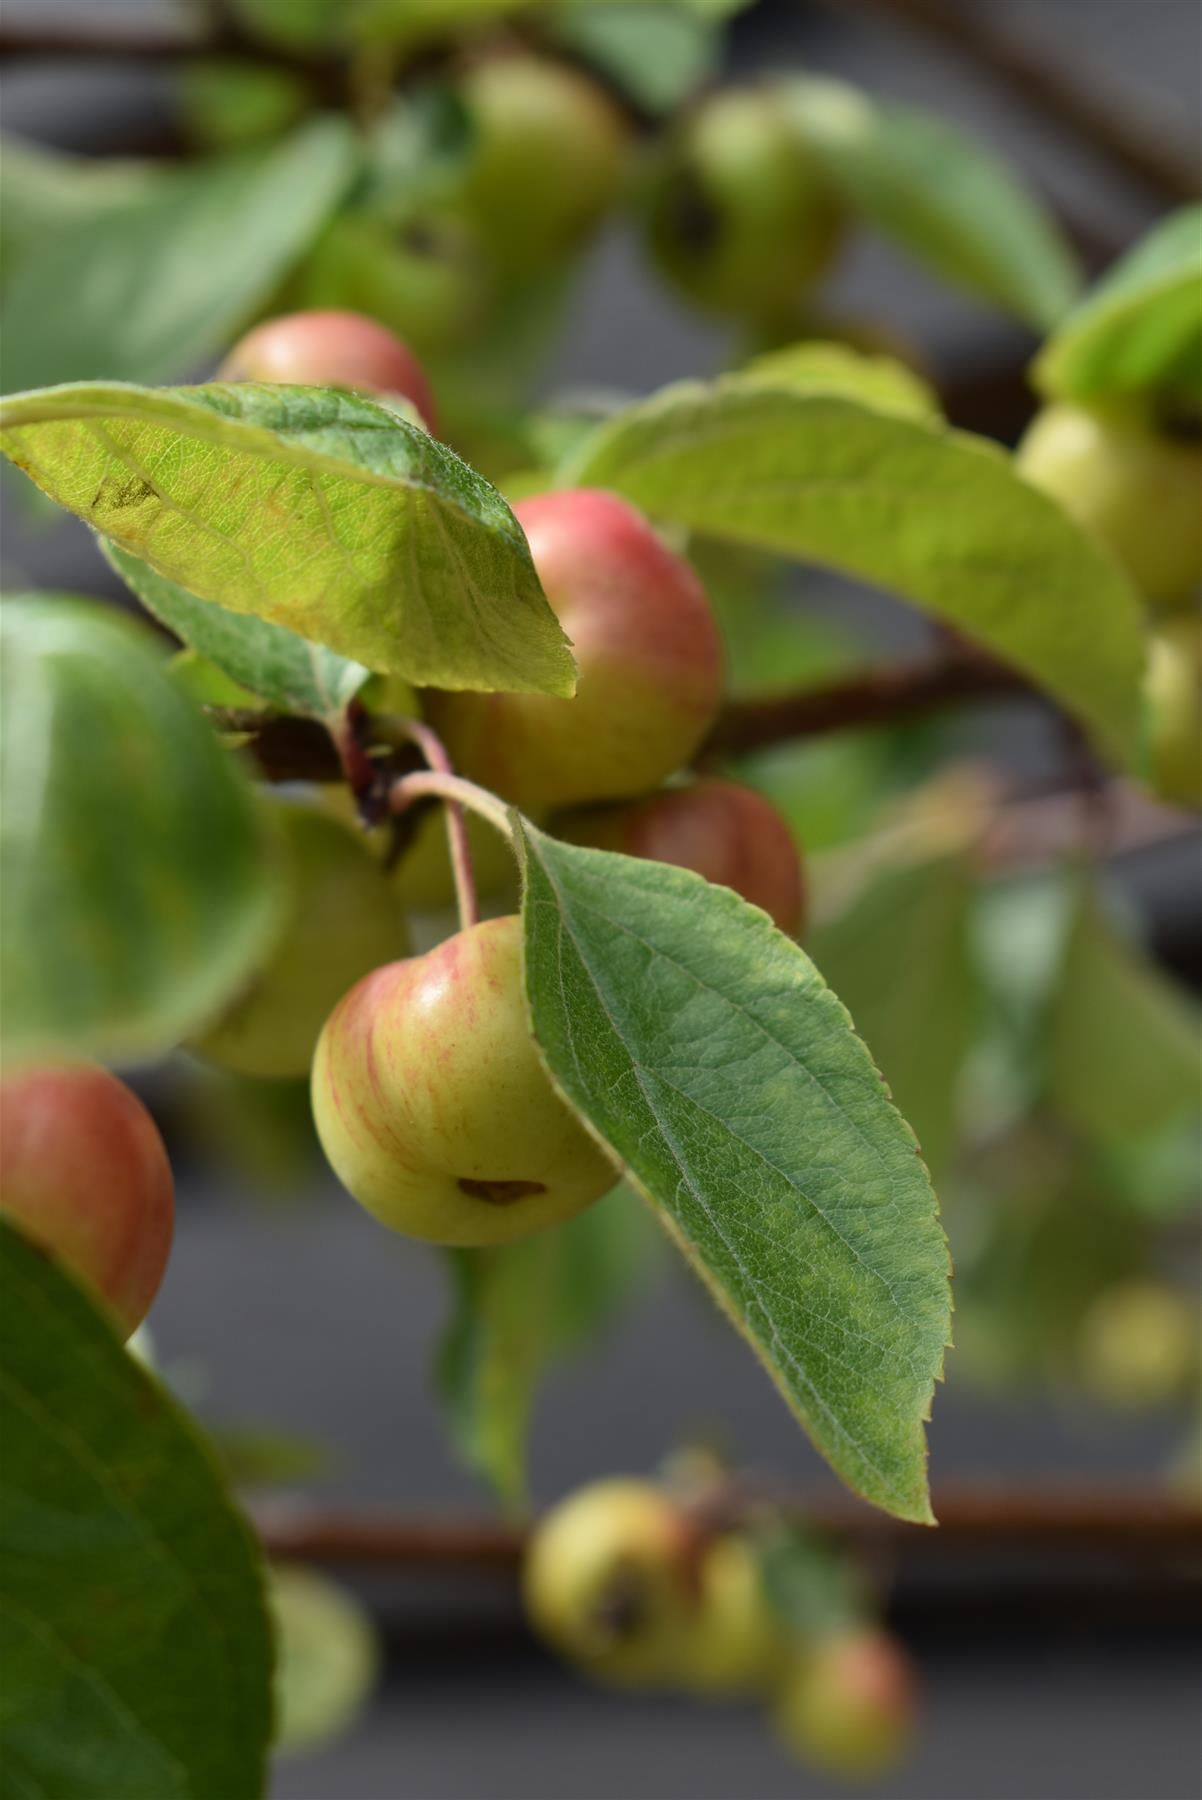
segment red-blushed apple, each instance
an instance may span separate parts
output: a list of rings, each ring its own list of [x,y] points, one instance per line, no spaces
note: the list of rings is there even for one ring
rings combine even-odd
[[[623,805],[591,807],[566,814],[553,822],[553,832],[571,842],[692,869],[710,881],[731,888],[768,913],[781,931],[794,936],[802,931],[805,915],[805,880],[797,847],[785,819],[771,802],[755,790],[730,780],[706,777]]]
[[[522,989],[520,920],[510,914],[464,929],[424,955],[387,965],[362,979],[334,1009],[321,1034],[313,1061],[312,1105],[319,1138],[334,1171],[353,1197],[385,1224],[416,1238],[452,1245],[494,1245],[522,1238],[574,1215],[615,1185],[617,1172],[553,1088],[533,1042]]]
[[[690,1571],[691,1527],[680,1507],[659,1487],[633,1478],[611,1478],[579,1489],[549,1511],[531,1533],[523,1571],[523,1598],[532,1627],[554,1648],[600,1680],[629,1685],[661,1685],[675,1681],[686,1658],[688,1635],[695,1622],[698,1595]]]
[[[373,395],[402,397],[415,408],[429,431],[436,431],[436,411],[432,389],[419,361],[405,343],[381,323],[360,313],[335,309],[313,309],[271,318],[252,328],[229,352],[217,373],[220,380],[347,388]]]
[[[162,1139],[145,1105],[123,1082],[102,1068],[78,1063],[62,1063],[19,1070],[0,1081],[0,1211],[65,1264],[103,1300],[127,1337],[142,1323],[161,1284],[172,1241],[174,1214],[173,1176]]]
[[[848,1778],[863,1778],[884,1772],[902,1758],[913,1734],[917,1702],[917,1682],[910,1660],[899,1645],[880,1628],[867,1626],[824,1637],[797,1652],[786,1666],[777,1689],[774,1717],[783,1740],[802,1760]]]
[[[579,488],[535,496],[515,506],[547,597],[572,644],[578,667],[578,690],[571,700],[526,693],[427,693],[425,711],[459,771],[524,809],[536,810],[646,793],[687,762],[711,726],[723,695],[723,666],[720,639],[706,596],[689,565],[666,546],[641,514],[615,494]]]

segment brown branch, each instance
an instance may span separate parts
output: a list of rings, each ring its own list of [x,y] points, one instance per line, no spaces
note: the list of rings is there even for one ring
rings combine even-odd
[[[1094,92],[1066,74],[1055,48],[1045,43],[1025,42],[995,22],[1004,9],[967,4],[965,0],[828,0],[840,9],[891,17],[900,24],[912,26],[1009,88],[1012,93],[1061,129],[1065,127],[1131,177],[1172,200],[1195,200],[1202,185],[1197,166],[1189,159],[1180,144],[1134,120],[1112,94]]]
[[[876,668],[826,686],[732,702],[722,714],[703,749],[703,754],[744,752],[779,742],[842,730],[888,724],[954,706],[1007,697],[1041,698],[1023,678],[998,663],[970,656],[942,656],[889,668]]]
[[[790,1509],[809,1526],[831,1532],[863,1548],[906,1543],[939,1554],[956,1549],[1036,1546],[1077,1552],[1103,1550],[1141,1559],[1202,1553],[1202,1510],[1157,1494],[1069,1489],[1047,1493],[1001,1488],[949,1489],[935,1496],[938,1530],[913,1526],[848,1501],[790,1503]],[[524,1530],[490,1518],[450,1517],[304,1508],[261,1509],[254,1515],[266,1551],[270,1556],[368,1566],[458,1567],[512,1571],[521,1559],[526,1539]]]

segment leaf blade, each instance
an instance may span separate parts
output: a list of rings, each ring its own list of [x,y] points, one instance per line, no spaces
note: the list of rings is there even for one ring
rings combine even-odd
[[[946,1242],[913,1135],[895,1110],[846,1013],[803,952],[747,903],[685,871],[556,843],[522,820],[527,995],[536,1037],[555,1083],[656,1208],[681,1250],[758,1355],[812,1440],[846,1481],[867,1498],[906,1519],[930,1520],[923,1428],[948,1335],[950,1304]]]

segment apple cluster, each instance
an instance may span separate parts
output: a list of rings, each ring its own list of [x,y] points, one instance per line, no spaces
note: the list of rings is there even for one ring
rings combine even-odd
[[[714,1528],[691,1497],[641,1479],[611,1478],[576,1491],[547,1513],[531,1532],[522,1586],[530,1623],[549,1646],[595,1680],[624,1686],[666,1689],[708,1699],[749,1698],[765,1701],[782,1744],[802,1761],[845,1778],[875,1776],[901,1759],[913,1732],[918,1686],[906,1654],[864,1606],[813,1620],[806,1630],[774,1607],[764,1575],[760,1534],[754,1525]]]

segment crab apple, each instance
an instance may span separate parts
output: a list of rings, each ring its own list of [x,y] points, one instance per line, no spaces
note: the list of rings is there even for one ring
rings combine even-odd
[[[458,201],[494,266],[505,275],[527,276],[571,253],[599,222],[620,187],[629,133],[622,112],[600,87],[581,72],[550,59],[517,53],[492,56],[466,71],[459,90],[476,137]]]
[[[321,1034],[313,1061],[312,1102],[318,1134],[333,1169],[353,1197],[385,1224],[419,1239],[460,1246],[496,1245],[521,1238],[574,1215],[615,1185],[617,1173],[552,1086],[532,1039],[522,988],[520,921],[509,914],[463,930],[421,956],[390,964],[363,978],[334,1008]]]
[[[283,843],[289,886],[285,918],[265,962],[230,1008],[191,1045],[207,1059],[240,1075],[283,1078],[307,1075],[316,1041],[328,1012],[352,982],[408,946],[401,904],[382,871],[351,829],[320,807],[292,802],[273,805]]]
[[[565,815],[555,822],[556,833],[568,841],[692,869],[714,883],[731,888],[768,913],[780,930],[794,936],[802,930],[805,912],[805,881],[797,849],[787,823],[775,806],[755,790],[726,779],[705,778],[622,805],[585,808]]]
[[[679,1672],[680,1684],[693,1692],[714,1697],[747,1695],[764,1689],[781,1655],[781,1635],[764,1588],[759,1559],[751,1543],[735,1533],[716,1537],[704,1552],[699,1569],[699,1595],[693,1624],[687,1636]]]
[[[1167,620],[1151,639],[1145,683],[1151,774],[1158,792],[1173,802],[1194,809],[1202,809],[1202,617],[1184,616]]]
[[[1019,465],[1027,480],[1056,498],[1077,522],[1107,545],[1149,605],[1170,610],[1187,603],[1202,579],[1202,444],[1196,431],[1183,436],[1156,429],[1152,421],[1136,408],[1094,409],[1059,403],[1045,408],[1032,423],[1018,450]]]
[[[845,215],[838,196],[783,100],[769,89],[730,89],[703,102],[685,120],[669,144],[650,187],[645,227],[650,253],[668,280],[685,298],[704,308],[758,322],[792,314],[798,301],[830,267],[842,240]]]
[[[370,394],[397,395],[410,402],[430,432],[435,430],[435,405],[429,382],[418,360],[404,342],[378,321],[353,311],[315,308],[269,319],[252,328],[230,351],[217,373],[220,380],[349,388]]]
[[[655,787],[690,758],[713,722],[722,695],[723,673],[720,638],[704,592],[688,564],[665,545],[640,513],[612,493],[582,489],[548,493],[522,501],[515,508],[548,599],[572,643],[578,669],[578,690],[571,700],[526,693],[428,693],[425,711],[460,771],[528,811],[571,806],[584,801],[633,796]]]
[[[597,1678],[622,1684],[660,1684],[675,1681],[683,1664],[696,1602],[689,1571],[690,1528],[682,1511],[662,1490],[645,1481],[614,1477],[578,1490],[551,1510],[532,1531],[523,1572],[523,1597],[531,1625],[551,1646]]]
[[[65,1062],[18,1071],[0,1081],[0,1211],[58,1257],[105,1301],[127,1338],[145,1318],[161,1282],[171,1246],[174,1217],[173,1179],[162,1137],[143,1103],[126,1085],[102,1067]]]
[[[824,1638],[799,1652],[787,1663],[776,1694],[774,1720],[785,1743],[803,1760],[845,1777],[867,1777],[883,1772],[900,1761],[913,1734],[918,1688],[912,1665],[901,1647],[880,1628],[864,1627]]]

